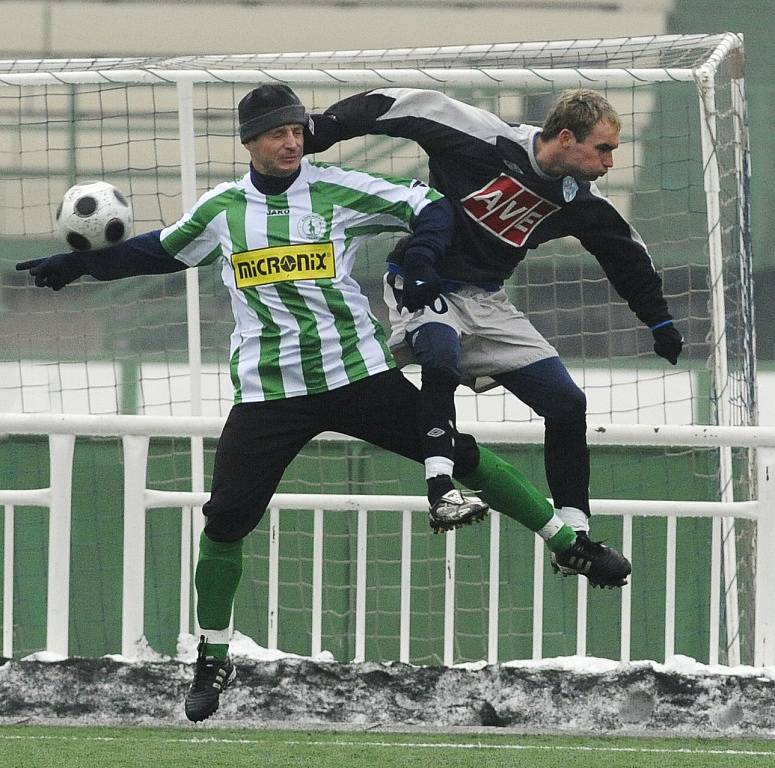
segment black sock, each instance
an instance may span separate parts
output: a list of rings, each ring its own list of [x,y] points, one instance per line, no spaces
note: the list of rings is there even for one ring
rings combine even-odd
[[[418,403],[418,420],[422,435],[423,454],[426,459],[430,457],[446,457],[451,463],[454,459],[455,423],[455,410],[454,395],[458,379],[446,369],[422,368],[422,383]]]
[[[452,480],[449,475],[438,475],[427,479],[428,493],[428,499],[431,504],[435,504],[443,495],[454,488]]]

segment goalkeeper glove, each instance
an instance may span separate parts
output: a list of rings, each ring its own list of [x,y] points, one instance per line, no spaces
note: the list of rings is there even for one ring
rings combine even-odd
[[[654,339],[653,348],[656,354],[669,361],[672,365],[676,365],[683,346],[684,340],[681,334],[674,326],[671,319],[650,328]]]
[[[49,287],[57,291],[87,273],[88,269],[81,253],[72,252],[56,254],[50,256],[17,263],[16,270],[28,270],[37,287]]]

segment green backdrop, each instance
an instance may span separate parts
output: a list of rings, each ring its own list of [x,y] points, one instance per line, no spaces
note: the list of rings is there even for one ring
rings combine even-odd
[[[76,442],[73,500],[70,605],[70,655],[95,656],[121,651],[122,475],[120,440],[83,438]],[[593,498],[713,499],[714,458],[710,453],[593,448]],[[363,444],[321,442],[312,445],[292,464],[279,490],[299,492],[424,493],[421,469],[408,461]],[[372,513],[369,517],[366,658],[398,659],[401,513]],[[47,528],[48,510],[17,507],[15,525],[14,656],[21,657],[45,647]],[[147,639],[156,651],[174,656],[179,619],[178,601],[180,520],[179,510],[150,510],[147,520],[145,614]],[[354,657],[356,513],[345,512],[326,512],[324,561],[323,646],[344,662]],[[285,510],[281,514],[279,648],[308,656],[310,649],[312,581],[312,512]],[[636,517],[633,533],[632,657],[662,660],[664,629],[665,520]],[[413,524],[412,611],[411,661],[422,665],[442,662],[445,537],[432,535],[423,514],[417,513]],[[684,519],[678,522],[677,652],[707,661],[711,521]],[[531,657],[533,535],[506,517],[501,518],[500,661]],[[490,562],[487,523],[458,531],[455,662],[487,658],[487,576]],[[244,575],[237,598],[235,627],[262,645],[267,645],[268,514],[248,539]],[[545,558],[544,656],[574,655],[576,646],[576,580],[553,575]],[[45,487],[48,483],[48,455],[46,438],[16,438],[0,441],[0,474],[18,488]],[[589,590],[588,654],[619,658],[620,591]],[[152,440],[148,484],[162,490],[189,489],[186,440]],[[542,456],[539,447],[497,447],[498,451],[517,464],[544,490]],[[594,535],[621,547],[621,519],[598,516],[594,522]],[[213,445],[208,441],[206,454],[209,479]]]

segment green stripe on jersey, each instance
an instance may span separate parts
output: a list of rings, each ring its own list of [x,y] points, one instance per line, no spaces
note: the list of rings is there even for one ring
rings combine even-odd
[[[244,251],[246,247],[245,218],[247,202],[243,191],[240,196],[231,196],[232,205],[227,208],[226,213],[227,224],[232,242],[232,250],[239,248]],[[242,347],[238,346],[232,355],[230,361],[230,376],[234,390],[234,396],[233,400],[236,405],[243,401],[243,391],[242,384],[239,374],[240,355]]]
[[[299,353],[305,386],[310,393],[324,392],[328,389],[323,371],[322,346],[315,314],[308,307],[294,282],[275,283],[275,288],[279,297],[299,325]],[[275,214],[268,217],[267,234],[269,247],[290,244],[290,220],[288,215]],[[266,197],[269,210],[289,210],[289,203],[287,194]]]
[[[352,382],[368,376],[368,370],[362,355],[358,347],[359,339],[353,316],[350,309],[340,291],[334,289],[330,280],[322,280],[318,282],[323,286],[324,299],[335,320],[335,326],[340,340],[342,359],[348,381]]]
[[[262,390],[266,399],[279,399],[285,396],[282,378],[279,365],[279,345],[280,329],[268,309],[261,300],[259,292],[255,288],[244,289],[245,299],[250,309],[254,311],[262,326],[259,338],[259,355],[256,365],[256,373],[260,378]],[[243,196],[241,204],[230,207],[227,213],[227,223],[234,253],[247,250],[246,221],[246,202]],[[239,373],[240,355],[238,350],[232,358],[230,369],[234,391],[234,403],[240,403],[243,399],[243,388]]]
[[[264,399],[282,399],[286,395],[279,361],[281,330],[273,318],[270,309],[263,303],[259,288],[246,288],[244,292],[248,305],[256,314],[262,326],[259,335],[260,349],[256,372],[260,380]],[[287,218],[287,216],[269,215],[269,211],[287,209],[287,198],[283,196],[267,197],[267,227],[272,228],[274,219]],[[239,249],[235,246],[235,252],[248,250],[247,241],[239,244]]]
[[[314,312],[310,310],[296,285],[291,282],[277,284],[276,288],[278,295],[299,326],[299,351],[303,379],[305,387],[310,394],[328,391],[328,386],[324,371],[322,352],[322,342],[319,334],[318,319]],[[318,286],[321,281],[314,281]]]
[[[335,205],[372,215],[389,214],[409,224],[413,223],[415,216],[412,207],[406,201],[393,201],[355,189],[324,181],[319,180],[310,183],[309,187],[313,202],[313,209],[328,221],[333,221],[333,209]]]
[[[342,292],[335,288],[331,280],[322,280],[318,282],[323,286],[326,303],[333,316],[342,352],[342,361],[348,381],[353,382],[369,375],[367,366],[358,347],[361,340],[350,308]],[[333,223],[333,203],[320,195],[318,184],[314,183],[310,185],[311,209],[326,221],[327,227],[323,237],[328,239]],[[386,360],[390,360],[391,356],[384,341],[384,332],[383,339],[377,338],[385,353]],[[346,250],[350,244],[346,239],[344,246]],[[329,189],[336,185],[322,185]],[[377,235],[377,228],[372,231]],[[354,194],[354,190],[346,190]]]
[[[190,218],[179,227],[167,235],[161,243],[163,247],[170,255],[175,256],[204,232],[209,223],[219,214],[233,205],[240,207],[244,210],[245,202],[245,194],[243,190],[236,187],[232,187],[219,194],[214,196],[195,209]],[[215,249],[205,261],[209,263],[213,261],[219,253],[219,249]]]

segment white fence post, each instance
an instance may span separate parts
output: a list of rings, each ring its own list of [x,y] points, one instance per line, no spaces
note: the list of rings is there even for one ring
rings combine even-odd
[[[532,595],[533,601],[532,642],[532,659],[539,659],[543,657],[543,635],[544,613],[543,608],[545,544],[537,534],[534,538],[533,559],[533,591]]]
[[[456,530],[452,529],[445,534],[446,556],[445,555],[444,626],[443,663],[446,666],[452,666],[454,662],[455,616],[456,558]]]
[[[197,200],[196,176],[196,141],[195,136],[193,82],[190,78],[177,82],[180,154],[181,196],[182,213],[186,213]],[[202,365],[199,288],[199,269],[189,269],[185,271],[188,345],[188,363],[191,417],[200,417],[202,412]],[[190,614],[191,576],[195,571],[198,558],[199,540],[204,527],[204,519],[199,506],[184,512],[182,520],[184,538],[188,538],[189,548],[186,554],[189,560],[186,571],[189,575],[188,595],[181,597],[181,633],[189,630]],[[204,488],[204,444],[202,435],[194,435],[190,437],[191,455],[191,484],[193,492],[202,492]],[[194,605],[194,633],[197,637],[200,633]],[[184,606],[183,599],[189,600]]]
[[[13,649],[13,603],[14,585],[13,581],[14,575],[14,523],[15,517],[14,506],[7,503],[4,507],[4,540],[3,563],[3,622],[2,653],[4,657],[8,658],[12,657]]]
[[[490,513],[489,579],[488,622],[488,651],[487,660],[489,664],[496,664],[498,660],[499,632],[500,564],[500,513],[492,509]]]
[[[322,651],[322,609],[324,542],[324,510],[315,508],[314,513],[313,530],[314,530],[313,541],[312,613],[311,640],[311,655],[316,656]]]
[[[409,663],[410,659],[411,617],[411,574],[412,552],[412,511],[403,509],[402,516],[400,583],[400,617],[399,640],[399,660],[404,663]]]
[[[358,509],[357,514],[356,572],[356,601],[355,624],[355,651],[354,662],[363,662],[365,658],[367,587],[367,553],[368,531],[368,512],[364,509]]]
[[[279,510],[278,506],[271,506],[270,511],[269,538],[269,565],[267,611],[267,647],[272,650],[277,649],[278,639],[279,595],[279,541],[280,537]]]
[[[756,536],[756,548],[755,637],[754,666],[775,666],[775,558],[772,551],[775,540],[775,448],[757,448],[758,497],[760,508]]]
[[[122,612],[122,655],[133,659],[137,644],[144,635],[144,581],[145,559],[145,521],[146,517],[145,496],[147,480],[147,462],[150,438],[146,436],[126,435],[122,438],[124,465],[124,518]]]
[[[69,649],[69,609],[70,553],[73,461],[75,440],[75,434],[54,434],[49,437],[50,485],[48,574],[47,579],[47,634],[46,647],[49,652],[67,657]]]

